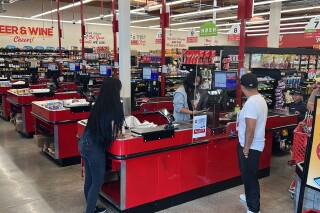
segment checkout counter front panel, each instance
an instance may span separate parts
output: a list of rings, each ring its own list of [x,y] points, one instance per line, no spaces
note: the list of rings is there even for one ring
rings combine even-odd
[[[35,132],[37,137],[46,136],[48,139],[53,138],[54,148],[55,152],[51,153],[44,149],[42,144],[39,146],[52,157],[55,159],[64,159],[79,156],[77,138],[76,140],[77,130],[77,121],[88,118],[90,110],[90,106],[78,106],[76,110],[64,107],[62,109],[54,110],[48,109],[45,105],[47,101],[38,101],[32,103],[32,114],[35,118]]]
[[[32,107],[31,104],[34,101],[39,101],[57,99],[65,99],[80,98],[80,95],[76,92],[65,92],[55,93],[54,95],[45,97],[37,97],[33,94],[25,95],[19,95],[15,93],[14,93],[9,90],[7,93],[7,100],[10,104],[10,111],[18,112],[22,114],[22,129],[20,132],[27,134],[29,136],[34,133],[35,130],[34,125],[35,123],[34,118],[31,114]]]
[[[111,146],[108,155],[108,164],[110,170],[106,173],[117,173],[114,177],[106,181],[101,190],[101,195],[120,210],[135,209],[142,209],[146,206],[152,206],[152,211],[157,211],[166,208],[223,190],[236,186],[242,183],[238,166],[237,147],[238,143],[238,139],[235,134],[231,135],[230,132],[235,132],[236,122],[231,122],[227,124],[223,133],[212,135],[211,129],[207,128],[207,135],[202,138],[192,140],[192,124],[180,124],[180,128],[175,130],[173,136],[168,138],[146,141],[144,136],[133,134],[128,138],[115,140]],[[297,119],[297,115],[287,116],[274,115],[268,118],[267,123],[265,148],[260,158],[259,171],[259,177],[264,177],[270,175],[270,169],[272,145],[272,131],[290,125],[296,124]],[[80,137],[85,127],[85,120],[78,122],[78,134]],[[152,131],[149,127],[148,131]]]

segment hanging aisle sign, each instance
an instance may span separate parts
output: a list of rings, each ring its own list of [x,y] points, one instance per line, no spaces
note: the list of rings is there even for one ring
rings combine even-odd
[[[200,26],[200,37],[215,36],[217,36],[218,32],[218,28],[215,24],[211,22],[207,22]]]
[[[187,43],[197,43],[198,41],[198,32],[194,29],[196,28],[192,28],[189,32],[188,30],[187,41]]]
[[[238,24],[236,24],[232,26],[228,32],[228,41],[239,41],[240,39],[240,25]]]
[[[306,25],[305,29],[304,38],[315,38],[320,37],[320,16],[318,16],[313,18],[312,18],[308,24]]]
[[[161,44],[162,42],[162,31],[161,30],[157,33],[155,41],[156,44]]]

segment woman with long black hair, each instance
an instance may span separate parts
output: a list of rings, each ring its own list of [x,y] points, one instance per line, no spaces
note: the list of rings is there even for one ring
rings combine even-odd
[[[182,85],[178,88],[174,94],[174,110],[173,114],[176,122],[177,121],[190,120],[191,116],[197,114],[202,113],[193,109],[196,107],[194,106],[193,105],[195,89],[201,84],[202,80],[202,76],[200,72],[196,72],[194,71],[189,73],[183,82],[183,85]]]
[[[79,140],[79,150],[85,166],[85,178],[84,191],[86,202],[87,202],[86,213],[101,212],[105,212],[105,210],[99,209],[96,205],[101,187],[104,181],[104,177],[106,164],[106,152],[109,148],[111,144],[117,137],[119,132],[121,131],[122,123],[124,119],[123,108],[120,99],[120,91],[122,86],[120,80],[108,77],[105,78],[101,87],[99,95],[91,110],[87,124],[83,134]]]

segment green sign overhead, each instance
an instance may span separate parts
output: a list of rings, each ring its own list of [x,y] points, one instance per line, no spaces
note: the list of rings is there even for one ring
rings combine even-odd
[[[213,36],[217,36],[218,31],[218,27],[216,26],[217,25],[211,22],[207,22],[200,26],[200,37]]]

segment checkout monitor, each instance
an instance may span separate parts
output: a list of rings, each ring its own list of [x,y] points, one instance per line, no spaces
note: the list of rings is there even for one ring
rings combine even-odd
[[[142,75],[143,80],[150,80],[157,81],[158,79],[158,68],[154,67],[143,67],[143,77]]]
[[[81,63],[79,62],[69,62],[69,71],[74,72],[78,72],[82,69],[80,69],[81,67]]]
[[[58,67],[56,63],[48,63],[48,70],[50,70],[52,72],[58,71]]]
[[[107,76],[112,76],[112,66],[105,64],[100,64],[100,75]]]
[[[222,91],[223,90],[218,89],[218,90],[207,91],[203,91],[203,92],[197,105],[196,110],[198,111],[205,110],[211,108],[215,105],[220,103],[222,99],[221,95]]]
[[[237,72],[223,71],[214,71],[212,81],[213,89],[236,89],[237,77]]]

